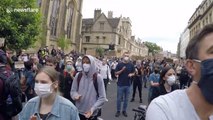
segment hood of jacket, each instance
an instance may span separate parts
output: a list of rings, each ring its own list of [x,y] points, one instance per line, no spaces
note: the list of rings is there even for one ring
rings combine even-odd
[[[86,55],[82,58],[86,57],[89,58],[90,62],[90,66],[89,71],[87,74],[84,72],[84,70],[83,71],[83,75],[84,74],[89,77],[92,77],[94,73],[97,73],[98,72],[98,68],[96,63],[95,62],[95,58],[93,56],[89,55]],[[83,70],[84,68],[83,67],[83,61],[82,63],[82,68]]]

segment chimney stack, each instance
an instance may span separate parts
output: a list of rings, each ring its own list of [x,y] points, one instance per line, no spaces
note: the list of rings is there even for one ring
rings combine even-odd
[[[113,12],[112,11],[108,11],[108,18],[113,18]]]
[[[101,14],[101,9],[95,9],[94,14],[94,22]]]

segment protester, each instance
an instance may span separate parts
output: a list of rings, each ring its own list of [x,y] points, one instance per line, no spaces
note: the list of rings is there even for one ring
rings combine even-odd
[[[153,90],[154,88],[159,86],[159,82],[160,78],[159,70],[156,66],[154,69],[154,72],[152,74],[151,73],[149,77],[150,85],[148,96],[148,103],[152,102],[151,101],[151,97],[153,93]]]
[[[186,57],[187,61],[186,63],[186,67],[188,71],[192,76],[193,81],[191,85],[188,89],[181,90],[177,90],[173,92],[163,96],[161,96],[152,101],[147,111],[146,120],[212,120],[213,116],[213,85],[212,81],[213,77],[213,49],[213,23],[206,26],[190,40],[186,49]]]
[[[61,120],[79,120],[78,111],[74,105],[68,100],[62,97],[57,94],[59,76],[56,70],[51,67],[43,67],[37,74],[35,78],[36,83],[35,84],[35,91],[38,96],[28,101],[19,116],[19,120],[29,120],[34,118],[46,120],[48,119]]]
[[[107,86],[109,82],[109,80],[112,80],[110,68],[108,64],[107,63],[107,59],[104,58],[102,61],[102,65],[100,69],[100,74],[103,78],[105,87],[106,92],[107,90]]]
[[[105,102],[107,101],[106,96],[103,79],[99,73],[98,75],[97,67],[95,62],[95,58],[89,55],[87,55],[82,58],[82,62],[83,70],[76,75],[72,84],[71,92],[71,96],[73,100],[75,100],[76,107],[78,108],[80,114],[79,115],[81,120],[97,120],[100,113],[100,110]]]
[[[63,73],[64,79],[64,91],[63,96],[69,100],[73,103],[74,103],[74,102],[70,95],[71,88],[74,77],[75,70],[73,66],[73,61],[71,59],[67,59],[65,64],[65,68]]]
[[[173,68],[171,67],[166,67],[164,68],[163,68],[160,74],[160,83],[159,81],[160,85],[158,87],[154,87],[152,93],[150,100],[151,101],[155,98],[161,95],[163,95],[171,92],[177,89],[179,89],[179,86],[175,83],[176,81],[176,74]]]
[[[131,101],[132,103],[135,99],[134,100],[135,96],[136,90],[138,88],[139,95],[140,101],[141,104],[142,102],[142,78],[143,70],[141,65],[141,61],[139,60],[137,60],[136,63],[135,71],[135,75],[133,79],[133,92]]]
[[[121,109],[121,105],[122,99],[123,97],[123,106],[122,113],[125,117],[129,116],[127,114],[128,101],[130,100],[128,100],[130,95],[131,83],[131,77],[135,76],[134,75],[135,70],[133,64],[131,63],[130,62],[129,54],[124,54],[124,56],[122,57],[124,57],[122,62],[118,63],[118,65],[117,65],[115,74],[118,75],[117,90],[117,111],[115,115],[115,117],[119,117],[120,115]]]

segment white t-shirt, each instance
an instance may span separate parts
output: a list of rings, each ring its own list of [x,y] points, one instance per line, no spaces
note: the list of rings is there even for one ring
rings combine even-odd
[[[173,92],[166,95],[161,96],[153,100],[149,106],[146,115],[146,120],[200,120],[200,119],[196,112],[194,107],[188,97],[186,93],[186,90],[177,90]],[[212,114],[209,118],[209,120],[213,120],[213,116]]]

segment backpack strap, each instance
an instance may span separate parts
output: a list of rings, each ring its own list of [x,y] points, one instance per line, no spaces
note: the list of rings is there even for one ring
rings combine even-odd
[[[83,74],[81,73],[83,72],[80,72],[77,77],[77,92],[79,90],[79,86],[80,82],[81,79]]]
[[[98,86],[97,77],[97,73],[94,73],[93,76],[93,82],[97,95],[97,97],[99,97]],[[82,77],[83,73],[81,72],[80,72],[77,77],[77,90],[78,92],[79,88],[80,81]]]
[[[93,76],[93,82],[97,95],[98,98],[99,96],[98,87],[97,74],[98,73],[94,73]]]

